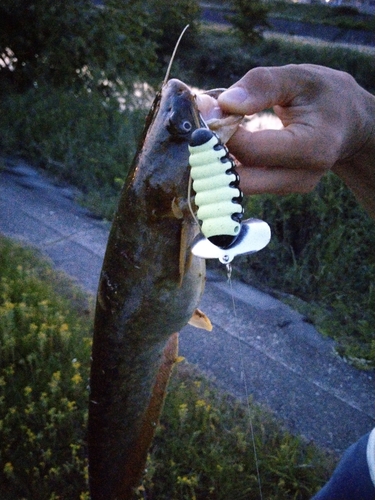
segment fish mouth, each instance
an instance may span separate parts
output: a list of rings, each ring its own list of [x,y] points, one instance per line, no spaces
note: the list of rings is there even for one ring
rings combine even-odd
[[[223,144],[226,144],[237,129],[243,119],[243,115],[231,115],[223,112],[219,105],[217,100],[220,94],[227,89],[221,88],[208,90],[196,96],[197,107],[198,107],[202,120],[205,124],[205,126],[217,134]]]

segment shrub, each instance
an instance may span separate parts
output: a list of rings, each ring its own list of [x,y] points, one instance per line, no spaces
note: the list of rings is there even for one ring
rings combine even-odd
[[[154,43],[144,35],[148,19],[142,1],[123,2],[118,0],[105,0],[105,8],[90,0],[67,0],[63,3],[50,0],[2,0],[0,8],[0,90],[24,91],[38,84],[80,88],[84,85],[96,86],[98,81],[117,83],[121,80],[131,84],[137,76],[149,74],[155,62]],[[5,64],[6,59],[2,56],[7,50],[14,54],[13,65]]]
[[[242,44],[249,44],[250,45],[260,41],[262,38],[262,33],[265,28],[269,27],[267,20],[267,15],[269,12],[269,7],[260,0],[232,0],[234,14],[227,17],[234,27],[234,32]]]
[[[181,33],[188,23],[189,27],[181,41],[179,52],[181,52],[188,48],[190,49],[195,48],[198,42],[198,38],[201,13],[199,3],[195,0],[152,0],[147,3],[150,20],[149,26],[151,31],[150,35],[157,45],[157,52],[162,62],[163,67],[166,59],[169,63],[170,56]]]

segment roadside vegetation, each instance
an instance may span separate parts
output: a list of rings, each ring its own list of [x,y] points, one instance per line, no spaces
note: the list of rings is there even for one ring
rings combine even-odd
[[[30,250],[0,237],[0,487],[2,500],[51,499],[88,500],[86,435],[89,368],[93,303],[63,275],[52,270],[48,263]],[[146,472],[137,498],[180,499],[197,499],[259,498],[248,410],[230,397],[217,391],[212,384],[200,376],[185,362],[181,362],[173,375],[162,418],[148,461]],[[270,500],[283,498],[308,499],[324,482],[331,472],[334,460],[310,444],[283,431],[269,414],[250,404],[264,497]]]

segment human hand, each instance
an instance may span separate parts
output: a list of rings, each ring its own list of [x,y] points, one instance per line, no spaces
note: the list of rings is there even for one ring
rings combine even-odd
[[[325,67],[305,64],[266,68],[254,68],[229,89],[221,94],[217,100],[220,106],[226,113],[253,114],[272,107],[284,126],[283,130],[265,130],[251,133],[241,126],[227,144],[230,151],[242,165],[238,169],[241,179],[241,187],[245,194],[268,193],[284,194],[296,192],[304,193],[312,190],[327,170],[331,169],[337,173],[353,188],[356,183],[356,173],[350,172],[353,167],[352,159],[359,157],[364,146],[374,132],[375,124],[375,100],[373,96],[360,87],[350,75]],[[374,159],[372,159],[371,181],[372,199],[375,193],[374,170]],[[362,202],[364,193],[355,192]],[[362,168],[358,168],[358,175],[363,177]],[[369,186],[368,179],[359,180]]]

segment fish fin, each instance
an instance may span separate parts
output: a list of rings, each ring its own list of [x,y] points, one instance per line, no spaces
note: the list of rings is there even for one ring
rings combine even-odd
[[[192,255],[190,251],[188,252],[189,231],[186,225],[182,223],[180,241],[179,264],[179,273],[180,279],[179,286],[181,286],[184,277],[186,272],[189,268],[191,263]]]
[[[175,218],[179,219],[183,219],[184,215],[184,214],[179,201],[175,196],[172,201],[172,205],[171,206],[172,212]]]
[[[203,312],[196,308],[192,316],[188,323],[193,326],[197,328],[204,329],[208,331],[212,331],[213,328],[210,320]]]

